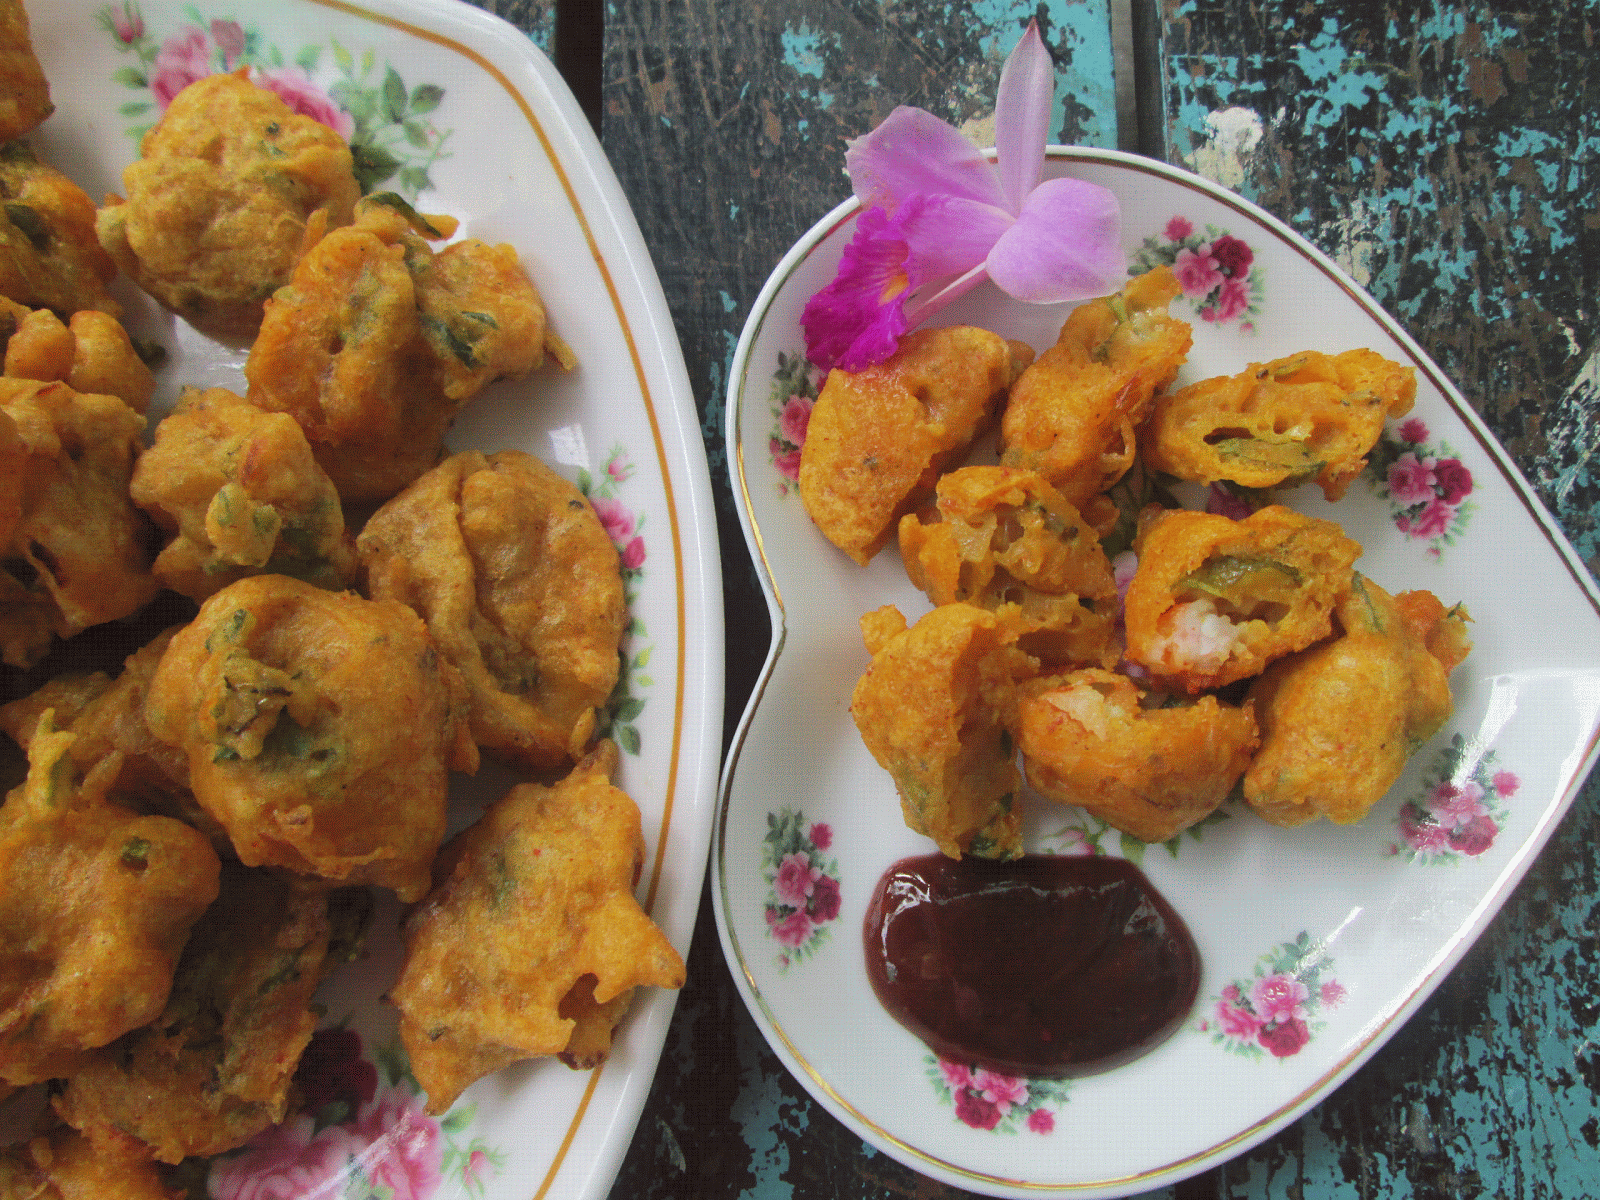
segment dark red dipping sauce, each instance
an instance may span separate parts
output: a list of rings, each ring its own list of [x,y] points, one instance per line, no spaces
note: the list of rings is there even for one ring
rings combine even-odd
[[[864,931],[868,975],[883,1006],[942,1058],[1015,1076],[1042,1078],[1090,1075],[1123,1064],[1154,1048],[1182,1025],[1198,993],[1199,954],[1183,921],[1134,864],[1117,858],[1031,855],[1009,862],[931,855],[902,860],[885,873],[868,910]]]

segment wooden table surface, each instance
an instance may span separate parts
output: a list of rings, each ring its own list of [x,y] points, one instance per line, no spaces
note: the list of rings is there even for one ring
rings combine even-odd
[[[1600,4],[1457,0],[1034,0],[611,0],[602,5],[482,0],[549,48],[594,112],[604,145],[655,258],[697,397],[717,499],[727,603],[727,729],[736,721],[768,647],[766,614],[735,517],[724,446],[725,385],[739,331],[763,281],[789,244],[850,191],[842,170],[843,139],[865,133],[898,102],[922,106],[986,139],[1000,61],[1036,13],[1059,66],[1056,141],[1127,148],[1189,168],[1253,198],[1328,252],[1419,340],[1490,425],[1593,570],[1600,565],[1600,471],[1591,457],[1600,433],[1600,221],[1593,200],[1600,183]],[[1600,787],[1592,778],[1549,846],[1468,956],[1383,1049],[1319,1107],[1242,1157],[1151,1196],[1182,1200],[1600,1197]],[[734,1197],[762,1200],[964,1196],[874,1152],[814,1102],[771,1053],[740,1001],[721,956],[707,894],[673,1028],[648,1103],[612,1194],[615,1200]]]

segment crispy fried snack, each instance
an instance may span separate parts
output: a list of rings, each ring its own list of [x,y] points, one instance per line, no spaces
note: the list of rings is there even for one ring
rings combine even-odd
[[[994,611],[1005,603],[1018,605],[1024,631],[1017,644],[1050,665],[1114,664],[1117,652],[1112,645],[1117,592],[1109,563],[1092,528],[1076,508],[1036,472],[998,466],[966,466],[941,477],[936,487],[936,502],[900,519],[899,544],[909,577],[937,606],[963,600]]]
[[[0,1196],[8,1200],[183,1200],[182,1188],[167,1188],[149,1155],[133,1149],[94,1145],[69,1127],[59,1126],[12,1146],[0,1154]]]
[[[1185,480],[1207,483],[1226,480],[1254,490],[1315,480],[1329,501],[1337,501],[1365,466],[1367,454],[1377,442],[1386,418],[1409,412],[1416,393],[1415,372],[1364,348],[1333,356],[1311,351],[1253,365],[1238,375],[1205,380],[1157,399],[1139,437],[1145,465]]]
[[[40,160],[25,142],[15,141],[0,145],[0,195],[6,199],[0,210],[0,295],[32,308],[48,307],[64,318],[88,308],[119,316],[121,308],[105,287],[116,276],[116,265],[95,239],[96,208],[91,200],[69,177]]]
[[[357,543],[372,597],[403,602],[421,615],[444,656],[459,670],[471,696],[471,733],[479,747],[534,770],[560,769],[579,759],[595,735],[597,712],[610,695],[619,674],[619,647],[627,619],[618,552],[590,503],[577,488],[533,456],[508,450],[488,457],[470,451],[450,457],[380,509],[366,524]]]
[[[1295,826],[1323,816],[1340,825],[1360,821],[1393,785],[1413,751],[1441,728],[1453,709],[1447,674],[1471,648],[1465,631],[1466,614],[1459,606],[1448,610],[1429,592],[1409,592],[1393,598],[1371,581],[1357,574],[1336,610],[1341,635],[1274,664],[1250,688],[1262,729],[1262,746],[1244,777],[1244,797],[1261,816],[1277,826]]]
[[[1336,524],[1276,505],[1260,509],[1242,522],[1211,514],[1179,510],[1164,510],[1143,522],[1135,547],[1139,565],[1127,592],[1125,610],[1127,659],[1148,669],[1158,680],[1194,693],[1259,674],[1272,660],[1307,647],[1330,633],[1334,604],[1349,590],[1353,563],[1362,551]]]
[[[249,866],[272,865],[333,880],[389,886],[406,902],[418,899],[429,887],[429,866],[445,832],[447,770],[476,768],[476,753],[466,733],[463,690],[454,668],[441,659],[420,618],[402,605],[325,591],[281,575],[249,577],[215,594],[167,646],[149,688],[144,712],[155,737],[186,752],[195,800],[226,829],[242,862]]]
[[[1080,806],[1096,817],[1144,842],[1165,842],[1211,813],[1221,804],[1250,763],[1259,738],[1250,703],[1234,708],[1207,694],[1190,703],[1142,691],[1129,677],[1099,669],[1088,669],[1028,682],[1018,706],[1016,733],[1028,782],[1047,799]]]
[[[57,1116],[86,1135],[97,1150],[138,1149],[162,1162],[175,1163],[188,1155],[215,1155],[238,1146],[286,1115],[294,1071],[319,1019],[311,1003],[318,984],[337,963],[328,955],[333,933],[328,885],[277,871],[229,864],[223,867],[218,898],[194,926],[177,967],[168,1003],[153,1023],[124,1035],[72,1074],[54,1105]],[[354,892],[337,893],[347,905]]]
[[[122,671],[114,678],[102,671],[57,675],[33,693],[0,707],[0,728],[27,751],[45,710],[52,710],[54,725],[75,735],[68,753],[84,773],[114,753],[120,755],[120,768],[106,786],[109,798],[138,812],[173,817],[204,832],[220,855],[232,857],[233,848],[224,830],[196,803],[188,785],[188,763],[182,752],[154,738],[144,717],[145,696],[163,652],[178,629],[175,625],[126,658]]]
[[[398,197],[385,195],[361,201],[353,227],[333,231],[310,249],[296,267],[291,282],[273,295],[245,368],[251,402],[264,409],[289,413],[302,425],[318,459],[346,502],[388,499],[439,462],[447,430],[459,409],[493,378],[518,378],[542,364],[547,348],[567,367],[571,356],[545,328],[543,304],[509,248],[468,240],[435,254],[426,239],[444,237],[454,224],[418,215]]]
[[[161,588],[150,571],[153,528],[128,498],[128,488],[145,420],[114,396],[76,393],[67,384],[0,378],[0,408],[10,420],[14,438],[0,427],[0,475],[8,475],[18,489],[17,516],[0,551],[0,648],[7,663],[27,668],[47,652],[53,636],[67,637],[93,625],[128,616],[152,599]],[[0,489],[0,536],[5,536],[7,504]]]
[[[22,0],[0,0],[0,142],[8,142],[26,135],[53,113],[54,106],[50,98],[49,85],[32,47],[29,19]]]
[[[469,1083],[516,1060],[570,1053],[576,1065],[593,1065],[604,1057],[633,987],[681,987],[685,977],[682,959],[632,895],[644,851],[636,804],[608,780],[618,758],[614,744],[605,741],[555,786],[520,784],[444,848],[437,868],[439,884],[407,921],[405,964],[390,997],[400,1010],[400,1034],[415,1074],[427,1093],[429,1113],[444,1112]]]
[[[338,590],[353,584],[359,571],[352,538],[346,530],[339,495],[316,461],[300,426],[287,414],[264,412],[223,387],[185,390],[175,410],[156,427],[154,445],[140,457],[131,481],[130,496],[170,537],[153,566],[154,575],[171,589],[200,602],[235,581],[256,574],[285,574],[325,588]]]
[[[73,314],[67,324],[49,309],[33,310],[0,296],[0,341],[4,342],[4,375],[40,381],[61,381],[80,393],[115,395],[138,413],[145,413],[156,386],[155,377],[136,350],[118,318],[90,308]]]
[[[90,1051],[153,1019],[166,1003],[176,963],[192,924],[217,894],[218,858],[201,834],[167,817],[141,816],[106,800],[106,788],[121,766],[113,754],[81,778],[69,753],[75,735],[49,728],[48,713],[31,741],[29,779],[0,808],[0,1004],[0,1081],[20,1085],[69,1074]]]
[[[249,337],[260,325],[264,300],[287,281],[303,247],[330,228],[348,224],[359,192],[348,145],[329,127],[291,110],[274,92],[252,85],[245,69],[202,78],[181,90],[141,142],[141,158],[122,172],[127,200],[109,195],[94,224],[101,245],[121,269],[158,301],[202,331],[220,336]]]
[[[1136,431],[1155,393],[1171,384],[1193,341],[1188,324],[1169,315],[1166,308],[1181,289],[1169,268],[1161,267],[1131,279],[1120,293],[1080,305],[1069,315],[1056,342],[1014,384],[1001,421],[1002,463],[1040,472],[1101,528],[1116,517],[1104,504],[1090,504],[1126,473],[1137,451]]]
[[[1005,391],[1033,355],[1030,348],[979,328],[955,327],[914,331],[902,339],[899,350],[884,362],[855,373],[832,369],[811,413],[799,471],[799,488],[807,511],[826,537],[864,566],[894,534],[900,518],[930,498],[938,475],[966,454],[973,441],[990,425]]]
[[[907,629],[903,616],[890,605],[862,617],[863,638],[873,659],[852,693],[851,714],[870,753],[894,779],[906,826],[935,840],[942,852],[951,857],[1015,858],[1022,853],[1020,815],[1012,810],[1019,777],[1009,730],[1017,680],[1035,670],[1037,663],[1014,646],[1020,628],[1014,608],[993,613],[965,602],[938,606]]]

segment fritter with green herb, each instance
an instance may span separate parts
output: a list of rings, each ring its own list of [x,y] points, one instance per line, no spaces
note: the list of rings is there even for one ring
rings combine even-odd
[[[127,199],[112,196],[93,220],[99,243],[121,269],[158,301],[201,331],[218,336],[250,337],[260,325],[265,300],[287,281],[304,247],[328,229],[348,224],[359,193],[348,145],[333,129],[295,112],[271,90],[254,86],[245,69],[201,78],[182,89],[140,143],[141,157],[122,172]]]
[[[271,865],[340,882],[375,884],[391,888],[406,902],[420,898],[430,885],[430,864],[445,832],[448,769],[475,769],[478,757],[467,733],[464,690],[455,669],[440,656],[420,617],[401,604],[326,591],[281,575],[260,575],[233,584],[207,599],[195,620],[174,636],[156,670],[145,703],[151,733],[186,752],[194,798],[226,829],[241,861],[250,866]]]
[[[644,849],[639,811],[633,800],[609,781],[619,756],[614,744],[605,741],[553,787],[527,783],[515,787],[440,852],[437,886],[407,920],[405,963],[390,997],[400,1010],[400,1035],[431,1113],[444,1112],[468,1084],[514,1061],[558,1054],[573,1067],[593,1067],[607,1055],[613,1028],[625,1013],[633,989],[642,986],[678,988],[686,978],[682,958],[634,897]]]
[[[131,481],[131,497],[168,535],[167,543],[154,562],[153,573],[168,587],[199,602],[246,575],[285,574],[335,591],[354,584],[358,572],[353,541],[346,529],[339,495],[317,462],[299,425],[289,415],[262,411],[234,393],[220,388],[186,389],[174,410],[156,426],[154,444],[140,456]]]

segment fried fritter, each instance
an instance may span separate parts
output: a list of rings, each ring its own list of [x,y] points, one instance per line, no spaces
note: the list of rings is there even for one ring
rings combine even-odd
[[[55,636],[67,637],[89,627],[133,614],[161,589],[151,572],[154,528],[127,496],[145,420],[114,396],[76,393],[67,384],[0,378],[0,407],[11,420],[16,439],[0,428],[0,471],[19,483],[19,515],[0,551],[0,645],[6,663],[27,668],[44,655]],[[7,520],[0,510],[0,531]]]
[[[0,707],[0,728],[27,751],[41,716],[50,709],[56,726],[75,735],[69,754],[85,773],[114,752],[120,755],[121,767],[106,785],[109,798],[138,812],[174,817],[204,832],[220,855],[232,856],[232,845],[220,827],[195,801],[189,789],[187,760],[181,751],[154,738],[145,720],[144,709],[148,686],[166,646],[177,631],[177,626],[167,629],[128,657],[116,678],[101,671],[59,675],[29,695]]]
[[[1219,515],[1180,510],[1164,510],[1143,522],[1135,546],[1139,563],[1125,598],[1126,656],[1160,680],[1194,694],[1258,674],[1273,660],[1311,645],[1331,632],[1333,607],[1349,589],[1353,563],[1362,551],[1336,524],[1274,504],[1238,522]]]
[[[850,710],[863,740],[876,761],[894,778],[906,826],[933,839],[949,857],[1015,858],[1022,853],[1020,815],[1012,809],[1019,779],[1009,730],[1017,680],[1035,671],[1037,663],[1014,646],[1020,628],[1013,608],[995,613],[964,602],[935,607],[908,629],[902,615],[890,605],[862,617],[863,639],[873,659],[853,690]]]
[[[186,752],[194,797],[227,831],[242,863],[276,866],[337,881],[385,885],[409,903],[427,892],[431,861],[445,833],[448,769],[476,769],[476,754],[466,731],[464,691],[454,668],[441,658],[420,618],[401,604],[322,590],[284,576],[262,574],[231,585],[208,599],[193,622],[174,635],[158,666],[146,698],[146,719],[155,737]]]
[[[997,466],[967,466],[940,477],[934,503],[900,519],[899,544],[909,578],[937,605],[963,601],[993,610],[1004,604],[1017,604],[1025,630],[1018,645],[1050,665],[1114,664],[1117,652],[1112,645],[1117,592],[1109,563],[1092,528],[1076,508],[1036,472]]]
[[[122,172],[127,199],[109,196],[95,223],[100,245],[131,278],[158,301],[202,331],[218,336],[249,337],[259,328],[264,301],[287,280],[304,247],[328,229],[349,223],[359,192],[348,145],[329,127],[295,112],[272,91],[253,85],[244,69],[199,79],[181,90],[141,142],[141,157]]]
[[[0,1196],[7,1200],[182,1200],[184,1194],[181,1188],[167,1188],[150,1156],[133,1147],[96,1145],[68,1127],[59,1126],[14,1145],[0,1154]]]
[[[174,410],[156,428],[153,446],[140,457],[131,481],[130,495],[170,536],[152,568],[157,578],[171,589],[198,601],[251,574],[285,574],[331,590],[353,585],[358,573],[353,540],[346,530],[339,495],[316,461],[300,426],[287,414],[264,412],[225,388],[187,389]]]
[[[295,1068],[318,1023],[312,994],[335,963],[328,958],[332,933],[329,886],[282,872],[230,864],[223,867],[218,898],[194,926],[175,973],[168,1003],[153,1023],[124,1035],[71,1075],[53,1107],[62,1120],[83,1132],[97,1148],[111,1149],[131,1141],[162,1162],[175,1163],[190,1155],[214,1155],[238,1146],[286,1115]]]
[[[1205,483],[1227,480],[1253,490],[1314,480],[1330,502],[1340,499],[1351,482],[1360,475],[1387,419],[1409,412],[1416,393],[1415,372],[1364,348],[1332,356],[1311,351],[1252,365],[1239,375],[1204,380],[1157,399],[1140,435],[1145,465],[1182,479]]]
[[[469,1083],[516,1060],[568,1052],[582,1065],[594,1065],[610,1045],[610,1028],[625,1010],[627,994],[637,986],[680,987],[685,979],[682,958],[632,895],[644,854],[640,818],[635,802],[609,781],[618,756],[614,745],[604,741],[556,785],[519,784],[444,848],[438,867],[439,884],[407,921],[405,963],[390,996],[401,1012],[400,1035],[433,1114],[446,1110]]]
[[[47,716],[31,740],[29,779],[0,808],[0,994],[0,1081],[20,1085],[70,1074],[90,1051],[153,1019],[166,1004],[177,959],[193,923],[217,894],[218,858],[202,835],[180,822],[159,816],[142,816],[106,800],[106,788],[121,767],[114,753],[81,778],[69,752],[75,735],[50,728]]]
[[[799,487],[806,510],[825,536],[863,566],[894,536],[900,518],[931,497],[938,475],[959,460],[993,420],[1008,387],[1033,356],[1030,348],[976,327],[923,329],[905,335],[893,357],[858,372],[831,370],[811,413],[799,469]]]
[[[426,238],[443,237],[450,224],[437,228],[394,196],[362,200],[353,226],[333,231],[310,249],[296,267],[291,282],[273,295],[245,368],[251,402],[264,409],[291,414],[303,428],[317,458],[346,502],[384,500],[396,494],[440,461],[445,434],[459,409],[491,379],[520,377],[540,365],[553,339],[546,333],[542,303],[509,249],[466,240],[435,255]]]
[[[49,309],[32,310],[0,296],[0,341],[4,342],[4,374],[11,377],[43,381],[63,381],[76,392],[115,395],[139,414],[145,413],[156,386],[155,377],[136,350],[118,318],[92,309],[75,312],[66,324]]]
[[[1295,826],[1323,816],[1340,825],[1360,821],[1394,784],[1412,753],[1443,726],[1454,708],[1447,675],[1469,649],[1463,610],[1446,608],[1429,592],[1410,592],[1394,598],[1359,573],[1335,611],[1341,635],[1274,664],[1250,687],[1263,732],[1262,746],[1244,777],[1244,797],[1263,818],[1279,826]]]
[[[471,451],[448,458],[380,509],[366,524],[357,542],[372,597],[407,603],[424,618],[443,655],[462,673],[471,697],[471,733],[479,747],[534,770],[561,769],[581,756],[595,734],[597,713],[614,688],[620,668],[619,648],[627,617],[618,553],[596,513],[581,491],[533,456],[508,450],[487,457]]]
[[[0,207],[0,295],[31,308],[49,308],[64,319],[81,310],[93,309],[119,316],[121,309],[105,287],[116,275],[116,265],[95,237],[96,210],[93,201],[67,176],[41,160],[24,141],[0,144],[0,195],[6,199]]]
[[[1116,516],[1104,503],[1091,503],[1126,474],[1137,453],[1136,429],[1146,414],[1154,394],[1171,384],[1193,340],[1189,324],[1167,314],[1168,305],[1182,291],[1171,271],[1163,266],[1131,279],[1120,293],[1078,306],[1069,315],[1054,346],[1042,353],[1014,384],[1001,421],[1002,463],[1040,472],[1101,529]]]
[[[1016,734],[1029,784],[1044,796],[1059,803],[1079,805],[1095,817],[1144,842],[1165,842],[1218,808],[1248,766],[1259,739],[1251,706],[1233,707],[1207,694],[1192,702],[1179,702],[1143,691],[1129,677],[1099,669],[1088,669],[1026,683],[1018,708]]]
[[[0,142],[8,142],[26,135],[51,115],[54,109],[47,80],[33,49],[28,15],[22,0],[0,0]]]

